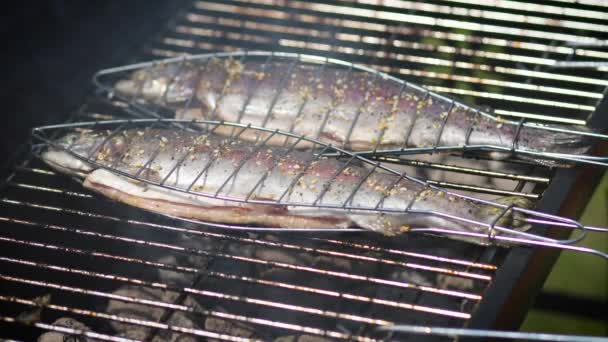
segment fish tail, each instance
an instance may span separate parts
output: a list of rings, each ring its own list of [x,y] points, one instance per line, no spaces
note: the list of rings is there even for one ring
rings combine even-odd
[[[584,134],[560,132],[531,128],[521,131],[523,135],[520,140],[521,148],[554,153],[574,155],[585,155],[590,149],[594,138]],[[525,154],[521,154],[520,158],[526,160],[530,160],[549,167],[556,166],[570,166],[571,162],[563,161]],[[551,125],[550,128],[557,128],[568,129],[584,133],[593,132],[590,128],[583,126]]]

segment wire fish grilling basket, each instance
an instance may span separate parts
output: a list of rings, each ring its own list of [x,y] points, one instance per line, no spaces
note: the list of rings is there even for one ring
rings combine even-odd
[[[94,82],[100,91],[125,101],[138,109],[139,115],[158,118],[189,118],[236,122],[308,136],[350,150],[372,159],[398,155],[445,153],[476,153],[502,159],[510,158],[552,166],[565,166],[578,163],[608,166],[608,157],[587,155],[593,142],[607,140],[608,136],[590,130],[583,126],[559,126],[528,122],[523,118],[517,121],[508,120],[373,69],[340,60],[318,56],[278,52],[245,51],[180,57],[101,70],[94,77]]]
[[[403,215],[432,217],[443,221],[426,221],[422,226],[400,226],[398,230],[439,234],[480,243],[494,243],[536,245],[595,254],[608,259],[608,254],[573,244],[583,239],[587,231],[608,231],[604,228],[585,226],[573,220],[520,207],[515,202],[508,204],[485,200],[449,191],[348,151],[313,139],[287,132],[249,125],[211,121],[191,121],[171,119],[116,120],[83,122],[46,126],[33,129],[33,147],[36,154],[51,150],[62,152],[91,169],[104,170],[136,183],[149,185],[156,190],[186,196],[189,201],[198,201],[231,206],[261,206],[268,208],[298,210],[379,218]],[[228,229],[298,231],[345,231],[346,227],[310,229],[295,226],[290,229],[270,225],[250,226],[243,224],[220,224],[218,220],[202,223]],[[565,240],[551,239],[541,233],[543,226],[552,226],[578,231],[575,237]],[[472,216],[446,209],[459,203],[469,203],[492,215]],[[116,147],[134,140],[125,140],[130,134],[147,142],[145,149],[135,151],[125,147],[117,152]],[[97,135],[85,149],[78,144],[78,136]],[[195,159],[200,152],[194,144],[210,150],[207,158]],[[427,223],[448,221],[466,229],[460,229]],[[515,224],[535,225],[532,232],[517,230]],[[288,173],[287,181],[276,183],[274,179],[279,172]],[[214,132],[221,131],[233,131],[229,137],[218,137]],[[139,154],[140,160],[134,164],[126,162],[134,154]],[[185,134],[193,144],[184,144],[179,138]],[[283,142],[281,148],[269,145],[270,140]],[[181,150],[172,150],[173,142],[183,145]],[[298,144],[307,144],[307,149],[296,152]],[[321,173],[325,176],[312,179],[311,175]],[[424,204],[430,196],[433,200],[433,205]],[[170,160],[170,165],[160,166],[163,160]],[[326,158],[326,153],[335,154],[337,158]],[[397,192],[405,193],[404,197],[394,197]],[[212,177],[215,185],[205,184]],[[378,190],[375,195],[369,195],[372,190]],[[194,170],[187,175],[187,168]],[[244,135],[250,138],[243,142]]]

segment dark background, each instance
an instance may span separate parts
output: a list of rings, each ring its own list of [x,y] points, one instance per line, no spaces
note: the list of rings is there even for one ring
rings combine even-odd
[[[91,78],[95,70],[127,63],[135,59],[147,39],[164,28],[167,18],[174,13],[169,6],[177,6],[179,1],[164,2],[139,0],[123,1],[117,0],[95,1],[62,0],[44,1],[18,0],[3,10],[3,18],[0,22],[3,51],[0,55],[2,67],[0,81],[3,124],[0,125],[0,150],[4,164],[17,148],[27,141],[30,128],[34,126],[62,122],[82,103],[86,95],[92,92]]]

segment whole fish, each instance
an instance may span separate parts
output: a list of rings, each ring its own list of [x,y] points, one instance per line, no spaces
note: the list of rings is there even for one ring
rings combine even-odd
[[[559,133],[525,126],[517,133],[517,124],[495,117],[481,114],[465,105],[424,91],[419,87],[406,86],[381,74],[302,63],[289,63],[284,60],[265,62],[243,62],[230,58],[212,58],[208,60],[164,63],[132,72],[129,78],[118,81],[114,86],[115,92],[125,96],[138,98],[173,109],[179,119],[219,120],[249,124],[296,133],[355,151],[417,147],[477,145],[492,145],[511,149],[517,135],[517,149],[581,155],[589,150],[589,138],[577,134]],[[510,156],[509,152],[489,152],[491,158],[502,159]],[[554,126],[552,127],[569,128],[584,132],[589,131],[586,127]],[[282,144],[282,140],[278,137],[269,143]],[[524,159],[539,159],[528,155],[520,155]],[[230,133],[218,129],[217,133]]]
[[[213,134],[204,134],[171,128],[149,129],[129,129],[109,135],[107,130],[90,130],[69,134],[55,142],[55,146],[65,148],[82,157],[89,157],[104,166],[166,186],[162,187],[136,181],[79,159],[59,148],[50,148],[41,155],[43,160],[60,171],[84,177],[84,186],[115,200],[152,211],[184,218],[221,223],[289,228],[338,228],[359,227],[389,235],[407,231],[412,227],[439,227],[470,232],[485,232],[487,227],[447,217],[423,213],[405,212],[408,206],[413,210],[427,210],[488,223],[500,213],[500,209],[427,188],[417,182],[377,168],[367,168],[339,159],[325,157],[286,146],[269,146],[263,143],[255,144],[235,138],[227,138]],[[499,225],[522,229],[528,228],[517,214],[509,213],[500,220]],[[501,202],[523,206],[530,206],[524,198],[506,197]],[[273,201],[276,205],[244,203],[229,199]],[[191,189],[188,194],[174,189]],[[218,194],[213,198],[202,194]],[[362,210],[380,208],[385,211]],[[314,203],[322,207],[306,206]]]

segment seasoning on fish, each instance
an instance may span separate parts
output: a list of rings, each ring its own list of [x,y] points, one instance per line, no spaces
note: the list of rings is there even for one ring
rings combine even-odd
[[[164,63],[133,72],[130,79],[119,80],[115,85],[116,93],[138,97],[175,110],[178,119],[220,120],[254,125],[291,132],[357,151],[391,148],[448,146],[489,145],[511,149],[514,138],[518,136],[517,148],[542,152],[582,154],[589,150],[589,139],[577,134],[559,133],[524,126],[517,134],[517,125],[507,121],[479,114],[466,105],[433,95],[373,73],[301,63],[291,63],[281,60],[266,62],[241,62],[231,58],[214,58],[210,60]],[[509,156],[510,152],[491,152],[490,158],[503,159]],[[586,127],[558,126],[588,132]],[[268,143],[283,144],[283,138],[277,137]],[[536,158],[521,154],[522,159]],[[220,129],[217,133],[227,133]]]
[[[443,216],[405,212],[409,205],[412,210],[436,212],[489,223],[501,212],[495,207],[483,205],[428,188],[416,182],[382,170],[370,169],[337,159],[316,156],[311,152],[248,142],[238,139],[168,128],[160,129],[127,130],[111,134],[107,131],[98,130],[70,134],[56,141],[56,146],[61,146],[80,156],[90,156],[97,163],[175,189],[192,189],[189,193],[182,192],[133,180],[80,160],[61,149],[51,147],[41,155],[43,160],[58,170],[83,177],[85,186],[115,200],[152,211],[184,218],[221,223],[289,228],[336,228],[359,227],[389,235],[406,232],[412,227],[438,227],[483,233],[488,228]],[[508,213],[497,224],[526,230],[520,216]],[[230,199],[272,200],[276,205],[245,203]],[[522,198],[507,197],[501,201],[527,207],[528,203]],[[357,209],[382,207],[383,212]],[[345,204],[353,210],[344,209]]]

